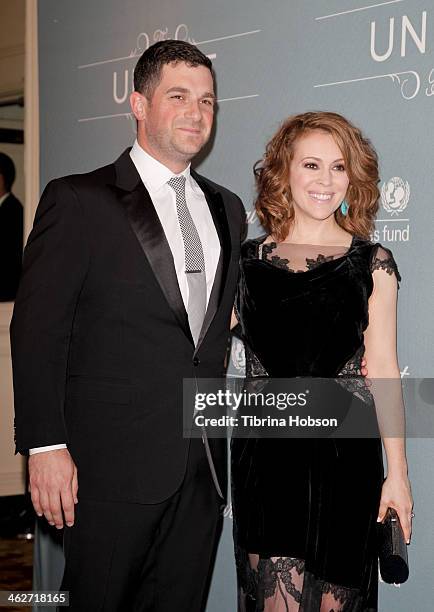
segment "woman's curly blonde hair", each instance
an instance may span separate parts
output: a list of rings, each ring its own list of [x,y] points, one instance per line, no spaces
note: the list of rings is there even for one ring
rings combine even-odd
[[[368,238],[373,229],[378,206],[379,191],[378,186],[379,179],[377,155],[369,140],[364,137],[360,131],[341,115],[330,112],[308,112],[289,117],[267,145],[264,158],[255,164],[254,171],[256,178],[258,194],[255,204],[256,211],[260,222],[269,235],[279,242],[284,240],[287,236],[294,217],[294,211],[289,183],[290,165],[293,158],[295,142],[307,133],[317,130],[328,133],[333,137],[342,154],[349,181],[346,200],[349,205],[348,215],[344,216],[339,209],[334,213],[337,223],[346,231],[364,238]]]

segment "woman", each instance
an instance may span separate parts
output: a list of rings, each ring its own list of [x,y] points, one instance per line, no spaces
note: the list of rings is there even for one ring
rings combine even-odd
[[[265,156],[256,172],[258,189],[256,211],[267,235],[243,244],[240,286],[235,310],[245,344],[247,376],[286,377],[347,377],[360,374],[361,359],[364,353],[371,379],[400,379],[396,351],[396,306],[399,275],[391,251],[369,241],[378,205],[378,167],[376,153],[360,131],[339,114],[320,112],[289,117],[267,146]],[[378,584],[376,522],[383,519],[389,505],[397,510],[407,542],[410,538],[412,503],[403,437],[383,439],[387,460],[387,477],[384,481],[381,439],[233,439],[232,446],[233,503],[240,609],[271,612],[302,612],[376,611]]]

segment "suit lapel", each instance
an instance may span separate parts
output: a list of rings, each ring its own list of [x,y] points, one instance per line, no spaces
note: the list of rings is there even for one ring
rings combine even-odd
[[[228,270],[231,254],[231,241],[228,223],[225,208],[221,194],[213,189],[212,185],[196,172],[192,171],[192,176],[204,193],[219,238],[221,249],[221,253],[216,272],[213,286],[207,308],[203,325],[200,333],[196,350],[197,351],[203,340],[215,315],[222,298],[226,283]]]
[[[188,339],[194,344],[188,322],[188,317],[180,291],[172,254],[160,221],[148,192],[142,182],[129,154],[128,148],[114,164],[116,173],[115,187],[119,190],[119,199],[126,212],[128,220],[147,259],[173,313]]]

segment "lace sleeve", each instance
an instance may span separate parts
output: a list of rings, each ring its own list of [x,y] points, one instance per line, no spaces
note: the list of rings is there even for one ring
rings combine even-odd
[[[395,274],[398,281],[398,287],[401,279],[396,262],[390,250],[380,245],[376,245],[376,248],[373,250],[371,258],[370,269],[372,273],[376,270],[383,270],[390,275]]]

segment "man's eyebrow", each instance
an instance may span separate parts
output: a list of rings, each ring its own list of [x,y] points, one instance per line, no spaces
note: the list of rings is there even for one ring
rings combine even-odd
[[[177,92],[185,93],[189,93],[189,90],[186,88],[179,86],[175,86],[170,88],[166,91],[166,93]]]
[[[175,86],[170,88],[165,92],[168,93],[173,93],[177,92],[178,93],[182,93],[187,94],[185,93],[190,93],[190,90],[186,88],[179,86]],[[203,98],[211,98],[216,101],[216,95],[212,92],[206,92],[200,97]]]

